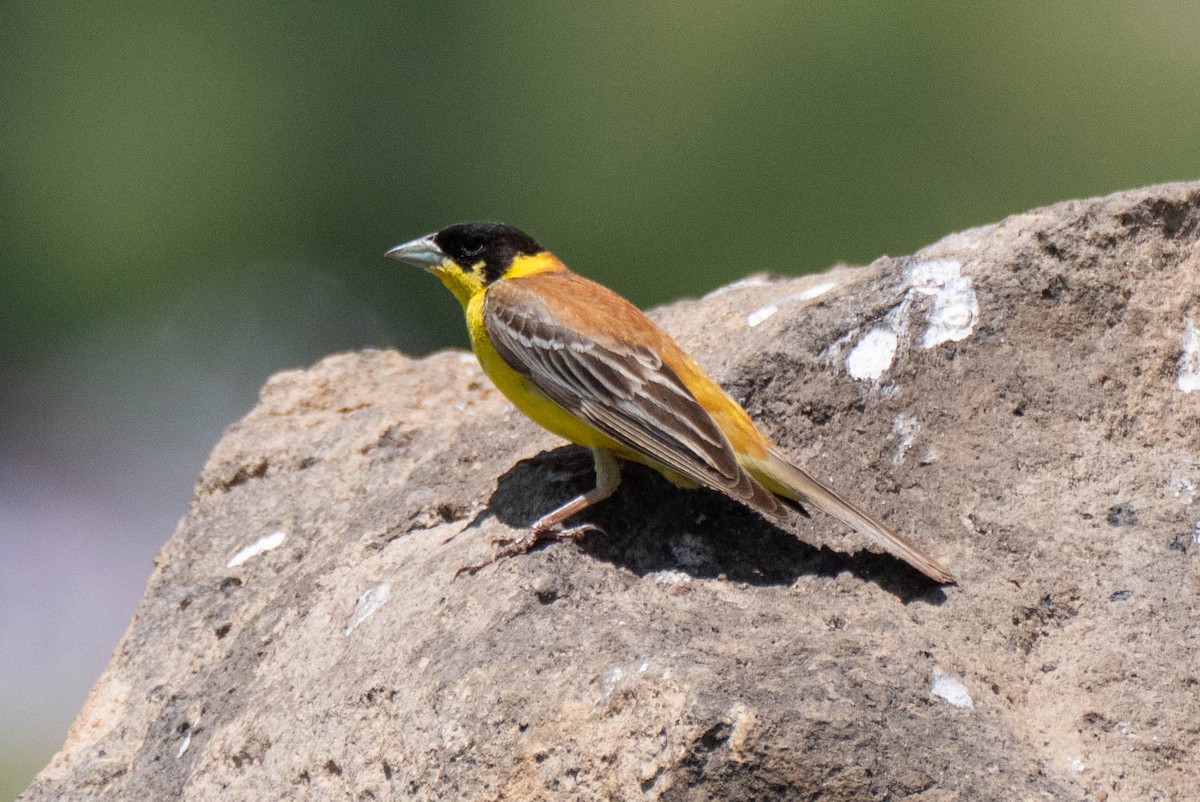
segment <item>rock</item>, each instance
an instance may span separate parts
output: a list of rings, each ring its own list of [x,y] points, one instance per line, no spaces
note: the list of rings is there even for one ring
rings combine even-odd
[[[1187,798],[1200,782],[1200,620],[1195,606],[1200,557],[1200,229],[1200,183],[1168,185],[1053,206],[948,237],[914,255],[797,279],[755,277],[655,314],[800,463],[916,539],[958,574],[961,584],[940,590],[826,516],[792,520],[785,532],[712,492],[678,490],[644,469],[629,468],[620,493],[585,515],[608,533],[546,547],[452,582],[455,569],[487,556],[491,539],[509,534],[591,482],[589,460],[522,418],[492,389],[469,356],[449,351],[416,361],[391,351],[344,354],[270,380],[256,409],[226,433],[202,472],[191,508],[162,552],[135,618],[58,754],[21,799],[738,799],[942,799]]]

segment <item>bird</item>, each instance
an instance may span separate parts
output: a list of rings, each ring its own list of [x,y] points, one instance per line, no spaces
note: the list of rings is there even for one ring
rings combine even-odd
[[[826,512],[939,584],[955,583],[954,575],[914,542],[850,502],[796,464],[756,426],[742,406],[726,392],[665,332],[629,301],[608,288],[574,272],[527,233],[503,223],[469,222],[455,224],[391,248],[385,256],[432,272],[463,306],[471,346],[482,368],[501,393],[529,418],[554,434],[591,450],[595,468],[595,486],[537,519],[520,537],[498,540],[491,559],[459,570],[471,574],[499,560],[527,552],[541,541],[574,539],[599,528],[589,524],[567,528],[566,520],[614,494],[621,481],[621,460],[645,464],[679,487],[713,489],[779,523],[793,510],[808,516],[804,504]]]

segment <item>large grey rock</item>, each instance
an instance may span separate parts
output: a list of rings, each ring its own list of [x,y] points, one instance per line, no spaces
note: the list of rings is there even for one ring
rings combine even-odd
[[[870,552],[831,518],[796,519],[785,533],[714,493],[677,490],[646,470],[630,467],[620,493],[584,516],[605,528],[578,546],[559,543],[452,582],[455,569],[488,555],[490,544],[591,483],[587,460],[522,418],[488,384],[469,355],[443,352],[417,361],[389,351],[344,354],[270,380],[256,409],[227,432],[202,472],[191,509],[161,553],[137,615],[60,751],[22,799],[717,799],[1192,799],[1200,782],[1200,544],[1200,184],[1174,184],[1046,208],[951,236],[909,257],[792,280],[753,278],[657,315],[795,458],[924,545],[960,576],[960,586],[938,590],[896,560]],[[232,559],[253,543],[269,549]]]

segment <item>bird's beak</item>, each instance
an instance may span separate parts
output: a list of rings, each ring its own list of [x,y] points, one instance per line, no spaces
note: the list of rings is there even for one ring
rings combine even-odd
[[[434,241],[434,235],[432,234],[392,247],[384,256],[428,270],[437,267],[446,261],[448,257]]]

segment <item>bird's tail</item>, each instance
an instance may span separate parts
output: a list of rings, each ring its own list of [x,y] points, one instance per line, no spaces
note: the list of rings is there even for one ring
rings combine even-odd
[[[841,497],[833,490],[788,460],[772,448],[765,459],[752,461],[744,465],[753,477],[773,493],[796,502],[809,504],[836,518],[866,536],[879,546],[939,583],[953,583],[956,579],[939,562],[907,538],[861,510]]]

